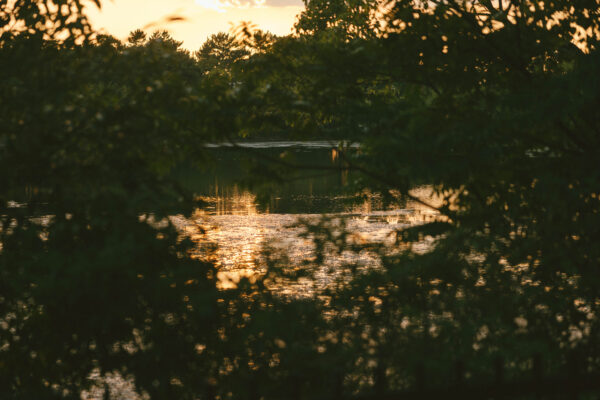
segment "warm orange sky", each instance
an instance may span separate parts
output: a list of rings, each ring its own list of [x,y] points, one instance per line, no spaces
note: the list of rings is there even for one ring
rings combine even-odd
[[[157,29],[167,29],[175,39],[184,41],[183,46],[191,50],[197,50],[209,35],[221,31],[229,31],[232,23],[237,25],[242,21],[250,21],[255,24],[261,29],[280,35],[290,34],[295,18],[303,8],[302,0],[103,0],[101,11],[92,5],[87,9],[87,13],[96,29],[113,35],[120,39],[125,39],[131,31],[161,20],[166,17],[175,14],[185,17],[187,21],[164,24],[158,24],[147,29],[148,33]]]

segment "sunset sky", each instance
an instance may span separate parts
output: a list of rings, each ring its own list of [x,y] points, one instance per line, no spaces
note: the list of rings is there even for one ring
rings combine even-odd
[[[290,34],[296,18],[303,8],[302,0],[103,0],[101,11],[94,6],[88,8],[87,13],[91,20],[94,27],[102,32],[110,34],[120,39],[125,39],[131,30],[144,28],[148,32],[158,29],[165,29],[171,32],[173,37],[184,42],[183,47],[192,50],[197,50],[210,34],[222,31],[228,32],[233,25],[237,25],[243,21],[250,21],[262,29],[280,35]],[[164,19],[173,15],[183,16],[186,20],[181,22],[164,23]]]

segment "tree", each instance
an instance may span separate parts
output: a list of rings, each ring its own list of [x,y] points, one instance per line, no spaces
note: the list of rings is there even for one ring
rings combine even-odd
[[[388,5],[388,1],[357,0],[337,1],[333,2],[317,0],[304,0],[305,10],[301,13],[295,26],[298,33],[315,35],[324,34],[333,34],[342,40],[349,39],[375,37],[382,32],[383,27],[381,17]]]
[[[299,133],[297,118],[301,115],[315,115],[309,125],[324,138],[338,137],[361,142],[360,151],[343,151],[341,168],[364,174],[357,187],[380,191],[386,197],[400,192],[415,204],[440,212],[437,221],[398,231],[398,245],[380,255],[383,268],[353,275],[354,265],[327,294],[335,332],[347,339],[347,347],[332,341],[330,349],[347,355],[346,391],[370,386],[363,378],[370,375],[377,390],[403,389],[414,383],[414,372],[420,362],[441,383],[457,359],[467,363],[476,378],[483,379],[496,357],[514,362],[514,374],[521,374],[519,364],[542,352],[550,371],[564,370],[567,358],[585,355],[589,370],[598,371],[597,336],[599,239],[597,188],[600,176],[594,166],[600,143],[596,107],[600,88],[591,71],[598,67],[599,7],[597,1],[539,3],[535,2],[443,1],[425,2],[395,1],[381,17],[381,31],[362,25],[370,33],[338,35],[339,28],[352,20],[346,14],[330,12],[346,3],[310,3],[298,26],[300,37],[281,42],[249,68],[247,96],[254,96],[254,116],[279,103],[282,126]],[[311,227],[306,234],[351,251],[356,245]],[[440,201],[416,196],[412,190],[426,183]],[[428,237],[434,244],[424,254],[412,252],[413,245]],[[295,89],[281,91],[280,81]]]
[[[124,376],[133,373],[137,387],[155,397],[175,396],[179,393],[173,379],[185,382],[189,390],[202,391],[209,384],[192,373],[188,384],[184,375],[199,368],[191,364],[199,362],[196,345],[213,341],[217,292],[212,264],[189,258],[190,244],[166,217],[178,214],[189,215],[196,203],[167,173],[184,155],[177,150],[191,141],[190,127],[197,125],[184,115],[194,115],[199,83],[188,75],[164,68],[165,60],[178,55],[179,45],[162,32],[150,37],[151,58],[125,51],[110,37],[99,37],[95,43],[77,1],[69,1],[55,14],[52,7],[45,13],[38,12],[42,3],[18,2],[11,8],[3,2],[2,13],[17,22],[6,26],[0,41],[1,98],[0,163],[3,173],[0,195],[0,343],[0,398],[79,398],[82,389],[90,385],[89,374],[96,369],[103,375],[115,371]],[[188,362],[179,357],[188,353]]]
[[[65,4],[60,13],[55,10],[64,4],[57,1],[48,2],[37,0],[32,1],[25,1],[3,2],[0,11],[0,40],[5,43],[18,37],[34,37],[43,38],[48,40],[72,42],[89,36],[93,32],[83,12],[85,1],[75,0]],[[101,5],[98,0],[90,1],[97,6]]]
[[[321,322],[320,311],[310,300],[294,301],[276,296],[264,283],[278,275],[274,269],[255,281],[243,278],[233,290],[222,290],[210,254],[192,252],[192,244],[173,222],[173,216],[188,217],[199,203],[169,174],[172,167],[183,162],[203,163],[206,158],[204,143],[225,134],[234,135],[235,121],[231,117],[240,101],[228,95],[231,82],[219,76],[208,80],[187,53],[165,33],[154,34],[143,44],[139,33],[132,35],[134,42],[127,47],[110,37],[78,34],[61,41],[43,30],[47,25],[32,23],[24,16],[21,22],[30,28],[26,33],[10,32],[0,40],[0,101],[0,167],[3,171],[0,199],[0,397],[10,399],[80,398],[82,392],[95,382],[89,378],[119,376],[134,383],[137,392],[155,398],[251,398],[260,387],[268,396],[285,397],[302,385],[301,376],[318,376],[321,370],[312,365]],[[82,15],[75,13],[63,17],[84,24]],[[3,4],[3,15],[17,16]],[[300,366],[303,374],[292,372]]]
[[[145,32],[143,30],[137,29],[137,30],[130,32],[130,33],[127,39],[128,44],[132,46],[139,46],[143,45],[146,41],[147,40],[147,36]]]
[[[195,54],[201,69],[207,73],[214,70],[221,71],[228,71],[235,62],[243,59],[248,56],[248,51],[236,41],[235,37],[223,32],[212,35],[204,42],[202,46]]]
[[[163,47],[172,51],[180,50],[183,43],[172,38],[168,31],[164,30],[157,30],[152,33],[148,38],[147,45],[152,46],[158,46]],[[132,34],[135,35],[135,30]]]

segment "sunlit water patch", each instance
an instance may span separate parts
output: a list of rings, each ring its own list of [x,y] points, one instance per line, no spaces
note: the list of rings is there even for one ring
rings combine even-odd
[[[215,202],[221,204],[228,203],[227,207],[219,207],[200,210],[190,219],[177,218],[173,220],[184,233],[197,244],[192,256],[213,261],[218,268],[222,287],[233,287],[241,277],[249,277],[262,272],[261,266],[265,264],[264,253],[265,247],[284,253],[290,268],[300,267],[315,258],[315,246],[311,236],[302,235],[308,225],[314,225],[328,221],[337,229],[344,229],[349,233],[347,242],[360,245],[372,243],[387,244],[390,249],[395,248],[396,234],[401,229],[434,220],[437,216],[436,212],[416,203],[408,202],[406,208],[374,209],[372,204],[367,201],[343,212],[323,214],[285,214],[261,212],[257,209],[253,195],[248,192],[241,192],[236,198],[222,199]],[[319,284],[326,284],[331,276],[331,272],[345,264],[356,264],[365,268],[378,267],[379,259],[374,253],[365,250],[360,252],[348,251],[337,252],[331,251],[325,255],[322,268],[316,275]],[[424,241],[415,246],[414,250],[418,252],[426,251],[431,243]],[[296,282],[292,287],[279,287],[278,290],[290,293],[301,289]]]
[[[306,224],[321,224],[323,219],[343,219],[343,228],[350,233],[349,240],[356,244],[380,243],[392,250],[399,248],[392,245],[396,239],[396,232],[406,227],[434,220],[438,216],[435,211],[398,193],[385,200],[380,195],[367,192],[357,193],[351,184],[360,178],[357,174],[343,169],[336,170],[340,165],[340,151],[361,151],[358,143],[322,140],[318,141],[275,141],[208,144],[211,161],[207,169],[196,169],[192,166],[182,166],[177,175],[183,185],[194,192],[203,205],[189,220],[176,219],[176,224],[197,244],[193,256],[211,261],[217,266],[223,287],[233,286],[240,277],[260,274],[265,262],[263,251],[266,246],[282,254],[290,268],[305,265],[315,257],[315,248],[311,237],[302,235],[304,228],[298,225],[299,219]],[[331,173],[316,173],[310,170],[306,176],[301,168],[296,174],[275,184],[271,181],[261,187],[261,179],[256,174],[256,161],[275,160],[284,159],[299,165],[321,166]],[[378,257],[366,250],[338,252],[329,251],[323,261],[323,273],[318,276],[321,283],[327,283],[330,271],[343,264],[359,264],[370,267],[377,267]],[[423,187],[412,193],[416,197],[437,203],[429,188]],[[423,242],[415,247],[416,251],[425,251],[429,243]],[[278,290],[294,291],[289,286]],[[243,183],[254,182],[254,186]]]

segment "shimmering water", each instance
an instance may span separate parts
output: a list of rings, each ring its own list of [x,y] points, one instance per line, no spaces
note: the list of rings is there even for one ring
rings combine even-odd
[[[178,225],[197,243],[196,256],[202,257],[210,253],[225,278],[229,277],[234,281],[241,275],[250,275],[256,272],[264,246],[269,245],[286,251],[292,263],[298,264],[310,257],[313,251],[312,240],[298,236],[303,228],[294,225],[299,220],[309,223],[317,223],[322,218],[343,218],[347,229],[352,233],[352,239],[358,243],[395,241],[395,231],[402,228],[434,219],[436,215],[433,211],[399,196],[385,203],[381,197],[367,193],[357,193],[352,184],[354,176],[344,171],[322,174],[309,173],[293,175],[291,180],[283,180],[276,185],[255,179],[256,166],[267,160],[286,158],[299,165],[335,166],[337,162],[335,145],[329,142],[260,142],[243,144],[242,149],[226,146],[210,148],[213,168],[202,170],[189,168],[181,171],[182,179],[188,187],[193,189],[205,205],[189,220],[177,220]],[[359,261],[356,255],[338,254],[327,259],[327,263],[334,266],[339,263],[360,261],[366,264],[376,262],[364,253]],[[431,197],[426,188],[417,190],[419,196]]]

